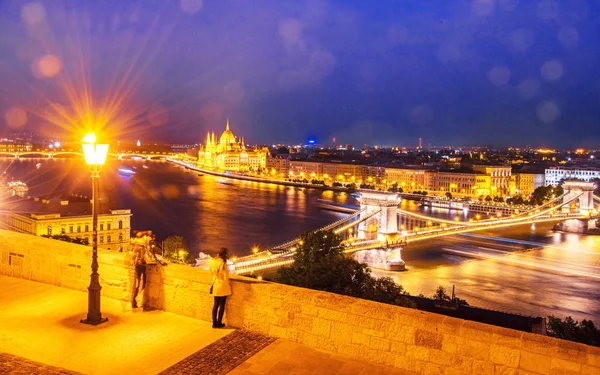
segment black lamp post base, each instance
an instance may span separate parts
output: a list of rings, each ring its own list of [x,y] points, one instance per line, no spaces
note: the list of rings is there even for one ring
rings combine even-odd
[[[99,325],[108,321],[108,318],[106,317],[102,318],[99,319],[101,320],[94,320],[84,319],[80,320],[80,323],[96,326],[97,325]]]

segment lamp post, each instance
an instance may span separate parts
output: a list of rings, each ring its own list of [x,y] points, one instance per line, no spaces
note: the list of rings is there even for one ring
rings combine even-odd
[[[99,200],[99,186],[98,182],[101,169],[105,162],[109,144],[96,144],[96,136],[93,134],[88,134],[82,140],[82,146],[86,163],[91,171],[92,183],[92,214],[93,218],[92,227],[92,261],[91,266],[92,272],[90,276],[90,283],[88,289],[88,309],[87,318],[81,321],[81,323],[96,325],[106,322],[108,318],[103,318],[101,312],[100,306],[101,300],[101,286],[99,281],[98,266],[98,252],[97,248],[98,242],[98,222]]]

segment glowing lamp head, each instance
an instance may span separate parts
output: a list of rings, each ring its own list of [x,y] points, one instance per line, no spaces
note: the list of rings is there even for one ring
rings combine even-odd
[[[90,133],[85,136],[82,140],[82,146],[86,164],[91,165],[104,165],[107,156],[109,145],[107,144],[96,144],[96,138],[95,134]]]

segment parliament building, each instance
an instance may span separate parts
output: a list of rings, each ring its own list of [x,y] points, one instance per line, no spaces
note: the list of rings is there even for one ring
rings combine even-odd
[[[219,171],[246,172],[258,172],[264,170],[268,153],[268,148],[258,148],[252,149],[246,147],[243,137],[238,141],[229,127],[229,121],[227,121],[226,128],[217,142],[214,131],[207,134],[205,145],[200,147],[198,158],[198,167]]]

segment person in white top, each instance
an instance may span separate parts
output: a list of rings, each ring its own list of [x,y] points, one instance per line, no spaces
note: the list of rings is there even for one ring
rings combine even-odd
[[[227,263],[228,251],[226,248],[222,248],[218,255],[211,260],[210,267],[210,271],[213,276],[213,282],[211,288],[211,292],[214,297],[214,303],[212,312],[213,328],[221,328],[225,326],[222,322],[227,296],[232,294],[229,278],[229,271]]]

